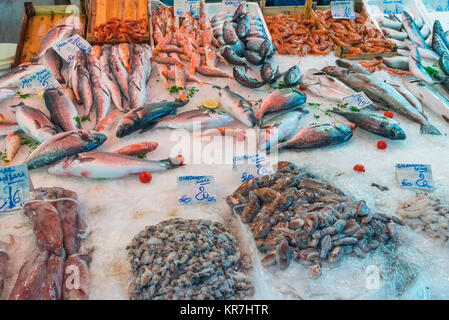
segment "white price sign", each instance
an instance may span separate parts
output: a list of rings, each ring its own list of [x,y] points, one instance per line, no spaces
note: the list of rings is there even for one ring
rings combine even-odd
[[[200,14],[200,0],[174,0],[174,12],[175,16],[181,17],[185,17],[186,13],[190,13],[193,17],[198,18],[199,18]]]
[[[78,51],[82,50],[84,52],[88,52],[93,48],[87,41],[77,34],[69,38],[56,43],[53,45],[53,49],[69,64],[76,56]]]
[[[240,6],[242,5],[246,5],[246,1],[244,0],[223,0],[223,3],[225,7],[225,12],[227,13],[234,14],[236,9]]]
[[[343,104],[348,104],[348,108],[354,107],[360,109],[370,105],[374,103],[368,98],[364,92],[360,92],[343,98],[342,99]]]
[[[397,15],[401,14],[404,8],[403,0],[382,0],[382,5],[383,11],[385,15],[388,15],[392,14]]]
[[[416,188],[428,190],[433,190],[434,188],[433,183],[431,165],[415,164],[396,164],[396,173],[397,179],[399,183],[402,187],[409,188]]]
[[[350,19],[355,19],[354,2],[353,0],[350,0],[346,1],[332,1],[331,4],[331,10],[332,16],[333,18]]]
[[[27,93],[36,94],[41,91],[51,88],[61,88],[60,84],[55,78],[49,69],[45,67],[41,70],[37,71],[32,74],[21,79],[17,84],[18,89],[22,93]]]
[[[28,169],[26,165],[19,165],[15,166],[2,167],[0,170],[0,211],[11,211],[21,209],[29,198],[29,192],[30,188],[29,183]]]
[[[233,158],[233,166],[234,170],[238,172],[241,176],[241,181],[244,182],[253,178],[257,176],[261,176],[271,174],[275,171],[271,168],[270,163],[266,156],[263,154],[255,154],[251,155],[237,156]]]
[[[178,203],[183,205],[187,205],[201,203],[205,203],[207,204],[216,202],[216,192],[215,181],[213,176],[181,176],[177,178],[178,198]]]

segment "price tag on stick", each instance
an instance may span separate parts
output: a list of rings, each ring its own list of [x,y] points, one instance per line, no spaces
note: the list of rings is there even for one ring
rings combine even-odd
[[[396,164],[396,174],[397,180],[402,187],[407,188],[416,188],[428,190],[433,190],[434,188],[433,183],[431,165],[413,164]]]
[[[178,203],[183,205],[187,205],[201,203],[205,203],[207,204],[216,202],[216,190],[215,181],[213,176],[181,176],[177,178],[178,196]]]
[[[382,0],[382,6],[384,14],[387,15],[393,14],[394,15],[400,15],[404,9],[403,0]]]
[[[333,18],[350,19],[355,19],[354,2],[353,0],[342,1],[338,0],[339,1],[332,1],[331,4],[331,10],[332,16]]]
[[[0,211],[9,211],[18,210],[22,208],[29,198],[30,189],[29,182],[28,169],[26,165],[19,165],[15,166],[9,166],[0,168]]]

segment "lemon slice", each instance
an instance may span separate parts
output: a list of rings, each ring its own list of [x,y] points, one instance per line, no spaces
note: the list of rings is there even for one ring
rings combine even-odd
[[[36,94],[39,98],[43,98],[43,96],[45,91],[43,90],[40,91],[36,93],[38,94]]]
[[[214,100],[207,100],[203,102],[202,101],[202,106],[205,108],[210,109],[214,109],[218,108],[219,104],[219,102]]]

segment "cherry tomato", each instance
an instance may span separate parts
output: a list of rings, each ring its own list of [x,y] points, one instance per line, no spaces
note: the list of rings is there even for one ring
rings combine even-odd
[[[384,114],[385,117],[392,118],[394,117],[394,114],[390,111],[386,111]]]
[[[176,164],[181,165],[184,163],[184,157],[181,155],[179,155],[175,158],[174,158],[172,162]]]
[[[152,178],[152,176],[150,172],[141,172],[139,176],[140,182],[146,184],[151,182]]]
[[[359,164],[358,164],[354,166],[353,170],[361,173],[365,172],[365,167],[363,165]]]
[[[303,91],[307,89],[307,87],[303,85],[301,85],[298,87],[300,88],[298,89]]]
[[[387,147],[387,142],[383,140],[379,140],[381,141],[378,141],[377,146],[377,148],[381,150],[385,150]]]

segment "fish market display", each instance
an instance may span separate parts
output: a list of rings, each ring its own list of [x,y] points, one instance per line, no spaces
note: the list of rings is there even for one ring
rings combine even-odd
[[[327,263],[336,264],[347,254],[362,258],[369,252],[394,241],[392,231],[392,223],[405,224],[400,219],[371,211],[363,200],[357,201],[336,188],[291,163],[279,162],[275,173],[254,178],[245,182],[231,195],[226,198],[234,212],[242,207],[240,217],[242,222],[248,224],[260,253],[265,254],[261,262],[264,267],[275,265],[283,271],[294,261],[308,267],[309,278],[316,279],[321,276],[321,268]]]
[[[94,33],[96,40],[100,42],[119,41],[131,43],[136,42],[141,42],[144,35],[148,30],[148,24],[146,19],[136,20],[138,21],[128,20],[123,20],[115,18],[95,28]]]
[[[409,227],[417,232],[421,233],[433,238],[445,247],[449,247],[449,232],[448,228],[449,218],[449,207],[442,203],[440,199],[436,199],[425,193],[420,193],[403,202],[397,210],[397,212],[404,220]]]
[[[255,294],[251,278],[246,274],[251,265],[249,257],[241,254],[238,247],[238,242],[222,223],[205,220],[184,220],[179,218],[165,221],[153,226],[149,226],[135,236],[127,248],[133,274],[130,296],[133,300],[187,299],[198,300],[217,300],[242,298]]]
[[[34,232],[37,241],[37,247],[32,256],[28,258],[19,270],[17,279],[9,296],[9,300],[88,300],[89,271],[87,265],[90,260],[89,254],[79,253],[81,237],[86,238],[89,232],[88,228],[80,212],[80,208],[76,193],[62,188],[39,188],[34,191],[33,198],[24,207],[25,215],[29,217],[33,224]],[[74,272],[75,267],[77,271],[79,285],[75,285],[70,277]],[[80,261],[89,261],[83,265]]]

